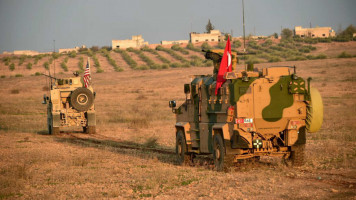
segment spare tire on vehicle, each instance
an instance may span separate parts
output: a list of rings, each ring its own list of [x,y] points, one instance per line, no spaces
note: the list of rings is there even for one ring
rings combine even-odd
[[[77,89],[73,91],[70,97],[70,102],[73,108],[81,112],[83,111],[87,111],[93,104],[94,102],[94,96],[92,92],[89,89],[85,88],[77,88]]]

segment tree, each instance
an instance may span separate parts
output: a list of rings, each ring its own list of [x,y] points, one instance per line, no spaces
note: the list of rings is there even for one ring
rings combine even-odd
[[[282,40],[283,39],[291,39],[293,35],[293,31],[287,28],[284,28],[281,33]]]
[[[353,33],[356,33],[356,27],[352,26],[354,25],[349,25],[346,29],[341,32],[338,36],[341,37],[349,39],[352,39],[353,37]]]
[[[214,27],[211,22],[209,18],[208,24],[206,26],[206,31],[209,33],[212,31],[210,30],[214,30]]]
[[[274,33],[273,35],[275,39],[278,39],[278,33]]]

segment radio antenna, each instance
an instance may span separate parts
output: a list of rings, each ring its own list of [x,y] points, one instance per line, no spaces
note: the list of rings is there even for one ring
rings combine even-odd
[[[56,59],[55,52],[55,40],[53,40],[53,44],[54,48],[53,52],[54,62],[53,61],[54,72],[53,77],[55,77],[55,63]]]
[[[246,66],[246,55],[245,57],[246,49],[246,45],[245,30],[245,22],[244,7],[244,0],[242,0],[242,5],[243,21],[243,41],[244,45],[243,43],[244,47],[243,45],[244,50],[243,48],[244,56],[244,63],[245,71],[247,71]]]

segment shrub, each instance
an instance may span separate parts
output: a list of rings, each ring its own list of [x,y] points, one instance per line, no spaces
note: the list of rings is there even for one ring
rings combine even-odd
[[[72,58],[75,58],[76,56],[76,51],[72,51],[70,52],[69,52],[68,56]]]
[[[224,41],[220,42],[219,42],[217,46],[217,48],[222,49],[224,49],[226,45],[226,42],[222,42]]]
[[[272,45],[273,43],[271,39],[267,39],[262,45],[263,47],[267,47]]]
[[[21,55],[23,56],[20,56],[19,60],[19,64],[17,65],[21,66],[24,62],[26,58],[26,55]]]
[[[6,76],[5,75],[1,75],[1,78],[5,78]]]
[[[37,72],[33,75],[38,76],[42,75],[41,74],[40,72]]]
[[[104,70],[100,68],[97,68],[96,73],[100,73],[104,72]]]
[[[201,46],[202,49],[205,50],[209,50],[213,48],[206,42],[204,42]]]
[[[307,58],[303,56],[293,56],[285,60],[290,61],[300,61],[308,59]]]
[[[171,49],[168,49],[161,46],[157,46],[156,49],[160,51],[164,51],[171,55],[172,57],[182,62],[188,62],[188,60],[187,60],[181,56],[179,55]]]
[[[13,63],[12,62],[9,66],[9,70],[12,71],[16,70],[15,69],[15,64]]]
[[[205,62],[204,64],[204,60],[199,57],[195,55],[194,55],[189,58],[191,58],[190,63],[192,66],[204,66]]]
[[[88,51],[88,48],[80,48],[78,51],[78,52],[83,53]]]
[[[115,60],[111,58],[110,54],[106,48],[105,48],[101,49],[101,50],[103,54],[107,59],[109,63],[113,66],[115,71],[120,72],[124,70],[118,66]]]
[[[11,61],[11,57],[3,57],[2,60],[4,62],[10,62]]]
[[[170,66],[172,68],[177,68],[181,67],[181,64],[179,63],[171,63]]]
[[[268,61],[269,62],[281,62],[281,59],[279,57],[273,56],[269,58]]]
[[[99,51],[99,47],[97,46],[93,46],[89,49],[93,52],[95,52]]]
[[[21,74],[16,74],[15,77],[23,77],[23,75]]]
[[[143,65],[138,67],[135,69],[143,70],[147,70],[151,68],[147,67],[149,66]]]
[[[200,48],[195,47],[192,43],[188,43],[186,47],[186,49],[187,49],[197,52],[202,52]]]
[[[186,55],[190,54],[188,53],[190,52],[185,49],[176,44],[172,46],[171,49],[177,51],[181,52],[182,54]]]
[[[111,51],[112,49],[112,47],[108,46],[102,46],[101,49],[106,49],[104,50]]]
[[[128,65],[133,69],[137,68],[137,64],[136,61],[134,61],[128,53],[124,50],[119,49],[115,49],[115,52],[120,53],[123,58]]]
[[[64,60],[65,64],[66,63],[68,62],[68,58],[67,56]]]
[[[78,67],[79,69],[78,73],[80,73],[84,72],[84,58],[83,57],[79,57]]]
[[[161,68],[164,69],[168,69],[169,67],[169,65],[165,63],[161,65]]]
[[[32,70],[32,63],[28,63],[26,67],[26,68],[30,70],[31,68]]]
[[[52,64],[52,63],[54,59],[51,57],[48,62],[50,63],[48,64]]]
[[[213,61],[211,60],[206,60],[204,61],[205,65],[203,66],[208,67],[213,66]]]
[[[352,56],[352,55],[344,51],[342,53],[338,55],[338,58],[351,58]]]
[[[327,55],[323,54],[319,54],[314,58],[319,59],[326,59],[327,57]]]
[[[47,62],[46,61],[43,65],[46,70],[50,69],[49,68],[49,63]]]
[[[66,73],[68,70],[68,68],[65,62],[63,62],[61,63],[61,67]]]
[[[240,45],[242,45],[240,40],[236,40],[232,42],[232,47],[234,48],[238,48],[242,46]]]
[[[60,56],[60,54],[56,52],[53,52],[52,54],[52,58],[55,59],[59,58]]]
[[[149,67],[149,68],[153,69],[151,68],[156,68],[158,67],[153,65],[155,65],[154,61],[150,59],[150,58],[145,55],[144,54],[141,50],[131,49],[131,52],[133,52],[139,56],[141,60],[143,60]]]
[[[169,64],[170,62],[169,60],[157,53],[157,50],[151,49],[147,47],[142,48],[141,50],[149,52],[153,54],[160,60],[164,63],[165,63]]]

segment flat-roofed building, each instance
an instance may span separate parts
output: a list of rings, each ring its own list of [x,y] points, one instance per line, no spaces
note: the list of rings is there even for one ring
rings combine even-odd
[[[223,36],[219,30],[211,30],[210,33],[201,33],[191,32],[190,35],[190,39],[191,43],[206,42],[218,42],[223,41]]]
[[[334,30],[330,27],[324,27],[306,28],[302,28],[302,26],[295,26],[295,27],[294,31],[295,35],[299,35],[301,37],[321,38],[334,37],[336,35]]]
[[[144,38],[143,40],[142,35],[133,35],[130,40],[112,40],[112,49],[121,48],[119,49],[133,48],[139,48],[150,45],[149,44],[149,43],[144,41]]]

